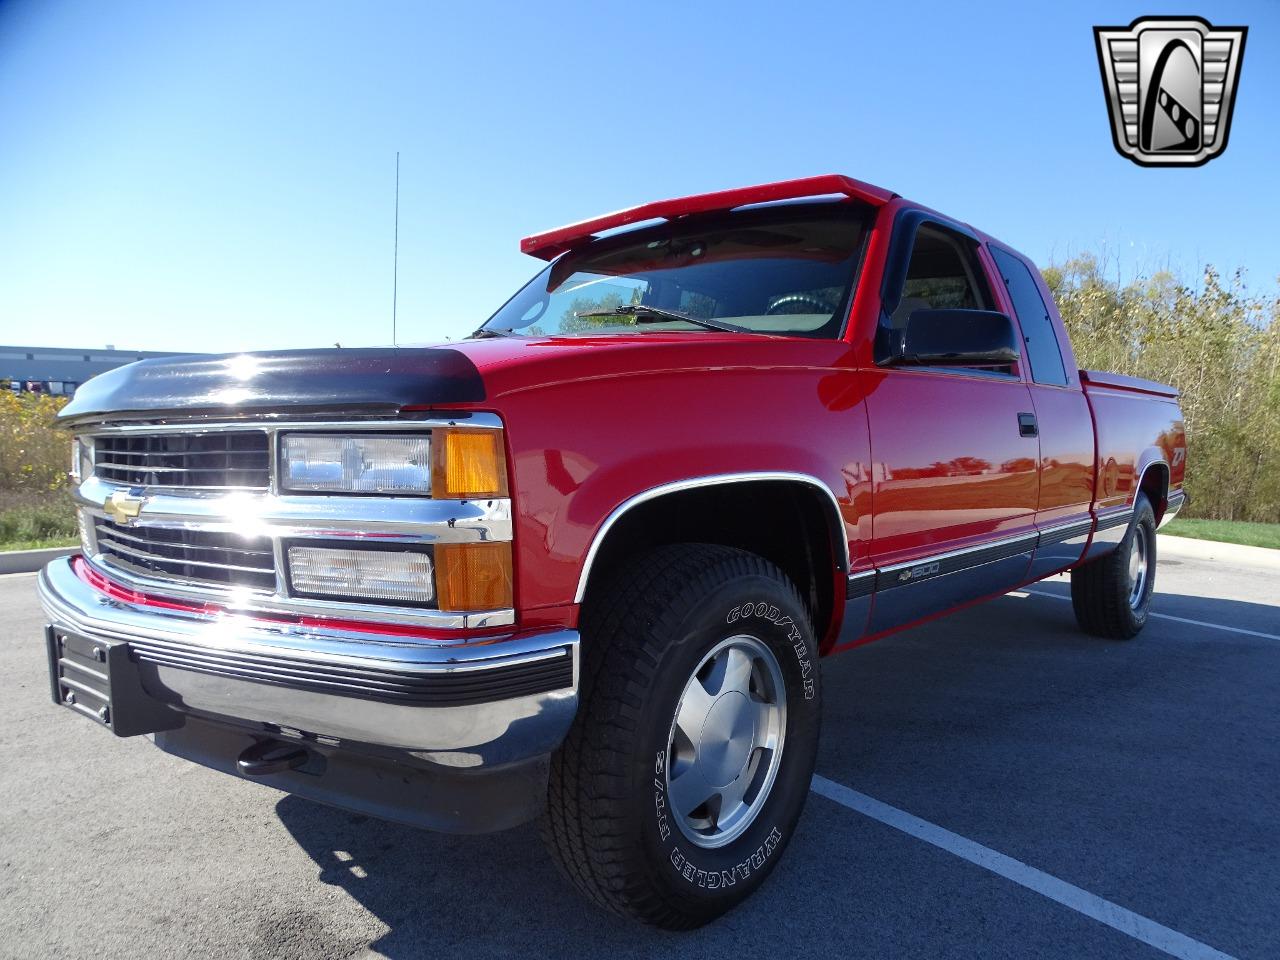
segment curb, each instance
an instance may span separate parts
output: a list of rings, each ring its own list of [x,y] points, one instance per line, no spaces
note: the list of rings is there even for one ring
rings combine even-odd
[[[1280,550],[1159,534],[1157,547],[1162,554],[1195,558],[1270,569],[1280,569]]]
[[[0,552],[0,575],[18,573],[25,573],[38,571],[46,564],[52,560],[78,552],[79,547],[61,547],[30,550]]]

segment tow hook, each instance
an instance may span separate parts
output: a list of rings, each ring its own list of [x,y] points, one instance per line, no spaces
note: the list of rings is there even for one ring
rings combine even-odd
[[[309,758],[309,752],[299,745],[275,740],[260,741],[245,749],[238,757],[237,766],[240,773],[247,777],[259,777],[288,771],[303,766]]]

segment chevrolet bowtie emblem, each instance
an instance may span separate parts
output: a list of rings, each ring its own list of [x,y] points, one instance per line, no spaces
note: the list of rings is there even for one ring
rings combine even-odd
[[[1150,17],[1137,19],[1128,27],[1095,27],[1098,56],[1111,119],[1114,145],[1120,154],[1143,166],[1198,166],[1220,154],[1226,147],[1246,36],[1247,27],[1216,27],[1197,17]]]
[[[120,524],[125,525],[138,517],[145,502],[145,498],[132,496],[123,492],[115,492],[104,502],[103,509],[107,516],[112,520]]]

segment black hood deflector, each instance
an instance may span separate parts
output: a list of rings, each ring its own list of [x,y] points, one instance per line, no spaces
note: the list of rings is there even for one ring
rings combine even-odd
[[[404,408],[484,401],[485,391],[481,375],[468,356],[452,348],[372,348],[281,351],[213,356],[199,355],[147,359],[103,373],[82,385],[58,418],[65,422],[108,419],[152,419],[214,415],[233,416],[264,413],[394,415]]]

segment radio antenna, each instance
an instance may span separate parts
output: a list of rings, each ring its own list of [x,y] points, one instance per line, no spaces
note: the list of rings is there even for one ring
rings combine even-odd
[[[397,336],[397,307],[398,285],[398,206],[399,184],[399,151],[396,156],[395,191],[395,216],[393,258],[393,298],[392,337],[393,347],[398,345]]]

